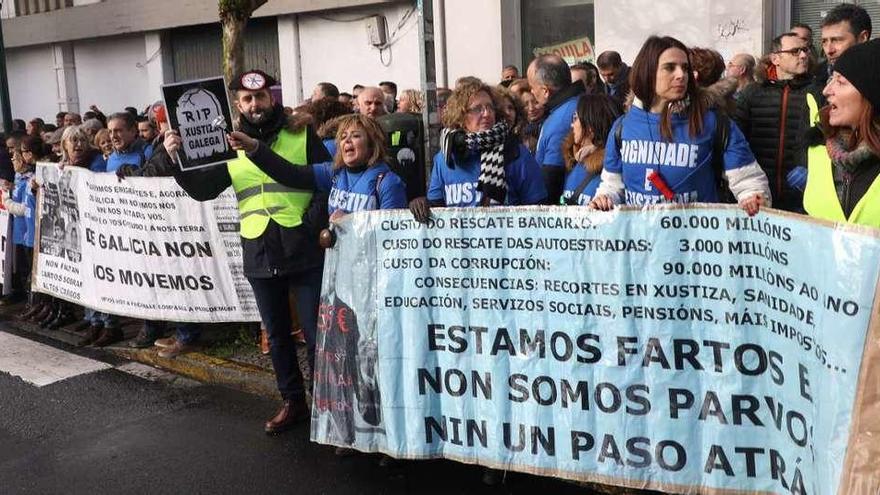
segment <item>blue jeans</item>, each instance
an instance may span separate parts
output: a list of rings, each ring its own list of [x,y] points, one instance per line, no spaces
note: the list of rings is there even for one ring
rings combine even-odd
[[[314,369],[315,349],[318,310],[321,286],[322,271],[320,268],[293,275],[271,278],[249,278],[263,323],[267,329],[270,345],[270,351],[279,391],[285,400],[304,397],[304,388],[303,377],[300,370],[294,342],[291,333],[292,320],[289,304],[289,291],[294,291],[299,319],[303,327],[308,350],[308,356],[311,368]]]
[[[198,324],[189,322],[185,323],[171,322],[171,323],[156,321],[144,320],[143,324],[145,332],[152,337],[157,338],[161,335],[166,325],[169,324],[176,327],[176,340],[184,344],[189,344],[199,340],[201,329]]]
[[[92,325],[101,325],[107,328],[112,328],[118,326],[115,316],[110,314],[96,311],[90,308],[84,308],[84,321],[88,322]]]

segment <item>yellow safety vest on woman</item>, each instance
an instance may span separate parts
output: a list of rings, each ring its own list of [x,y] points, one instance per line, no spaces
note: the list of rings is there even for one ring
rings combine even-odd
[[[312,196],[311,191],[290,188],[278,183],[272,179],[251,162],[243,151],[238,151],[238,158],[227,163],[228,170],[237,199],[240,215],[240,235],[247,239],[255,239],[265,231],[270,219],[282,226],[290,228],[298,226],[302,223],[302,217],[308,206]],[[295,166],[305,165],[307,161],[307,148],[306,127],[295,133],[283,128],[270,148]]]
[[[847,219],[845,215],[835,187],[832,168],[832,163],[825,146],[814,146],[808,150],[808,178],[804,196],[804,208],[810,216],[838,222],[844,222],[880,228],[880,175],[875,179],[864,195],[858,202]]]

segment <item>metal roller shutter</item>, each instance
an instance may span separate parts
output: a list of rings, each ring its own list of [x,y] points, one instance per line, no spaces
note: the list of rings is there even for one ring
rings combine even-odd
[[[216,76],[222,73],[222,46],[220,24],[210,24],[175,29],[171,30],[170,39],[174,71],[174,81],[182,81]],[[245,67],[249,69],[260,69],[280,80],[277,22],[275,17],[265,19],[252,19],[248,24],[245,37]]]
[[[808,25],[813,29],[814,35],[814,42],[817,47],[821,47],[821,37],[820,26],[825,14],[835,6],[842,2],[834,0],[794,0],[792,3],[792,23],[802,23]],[[869,14],[874,25],[875,37],[878,30],[878,23],[880,23],[880,0],[849,0],[863,7]]]

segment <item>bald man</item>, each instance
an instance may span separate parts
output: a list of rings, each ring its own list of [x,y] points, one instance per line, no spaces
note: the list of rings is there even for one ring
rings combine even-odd
[[[385,105],[385,95],[381,89],[377,87],[365,87],[357,97],[357,105],[359,113],[375,118],[377,118],[387,113],[387,109]]]

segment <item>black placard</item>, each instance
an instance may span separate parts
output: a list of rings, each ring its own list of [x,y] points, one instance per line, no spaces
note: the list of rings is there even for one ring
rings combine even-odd
[[[164,85],[161,87],[169,121],[172,128],[178,131],[183,141],[175,159],[182,170],[190,170],[217,165],[236,158],[236,152],[229,147],[224,131],[214,126],[218,117],[222,116],[227,128],[231,130],[231,113],[225,81],[222,77],[216,77]]]

